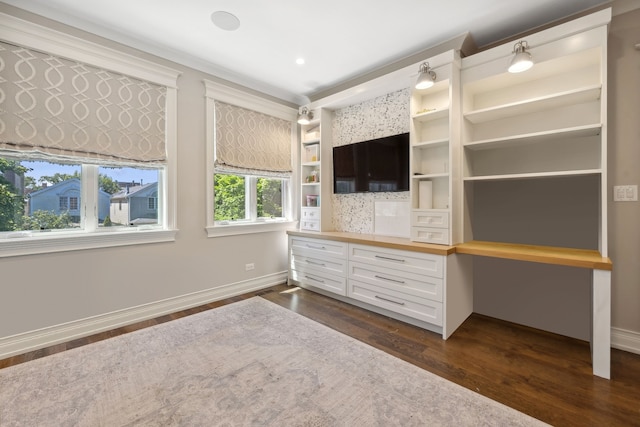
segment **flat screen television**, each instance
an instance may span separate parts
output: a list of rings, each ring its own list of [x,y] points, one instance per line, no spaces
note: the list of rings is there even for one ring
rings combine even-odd
[[[334,194],[341,194],[365,192],[397,192],[409,190],[409,133],[395,135],[337,147],[333,147],[333,186]]]

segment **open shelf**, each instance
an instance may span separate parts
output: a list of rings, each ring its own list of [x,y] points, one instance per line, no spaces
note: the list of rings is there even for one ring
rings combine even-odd
[[[589,169],[587,170],[576,170],[562,171],[540,172],[531,173],[509,174],[491,175],[481,176],[465,177],[463,181],[478,181],[501,180],[521,179],[544,178],[549,178],[565,176],[594,175],[602,173],[602,169]]]
[[[425,174],[413,175],[412,178],[416,180],[425,179],[444,178],[448,178],[450,174],[446,173],[437,173],[433,174]]]
[[[536,112],[590,101],[594,101],[600,98],[601,90],[601,85],[593,85],[576,89],[516,102],[504,104],[465,113],[464,116],[469,122],[476,124],[521,115],[528,114]]]
[[[447,107],[445,108],[437,109],[429,111],[423,113],[415,114],[412,118],[417,121],[422,122],[426,122],[443,118],[447,117],[449,113],[449,108]]]
[[[505,137],[488,139],[468,142],[464,144],[465,148],[473,150],[491,149],[505,145],[513,146],[519,144],[525,144],[543,142],[554,140],[577,138],[595,136],[600,135],[602,126],[600,123],[595,124],[538,132],[509,136]]]
[[[612,270],[612,263],[610,259],[602,256],[597,250],[591,250],[557,247],[481,241],[469,241],[456,246],[456,253],[533,262],[602,270]]]
[[[418,142],[413,144],[413,148],[429,148],[445,146],[449,143],[449,139],[447,138],[441,138],[443,139],[430,140]]]

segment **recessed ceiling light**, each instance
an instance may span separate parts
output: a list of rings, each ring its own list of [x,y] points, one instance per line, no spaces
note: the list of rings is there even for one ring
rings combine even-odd
[[[240,25],[239,19],[234,15],[228,12],[222,11],[217,11],[211,14],[211,18],[212,22],[219,28],[226,31],[234,31],[238,29]]]
[[[300,65],[304,65],[305,63],[305,59],[301,57],[299,58],[297,58],[295,62],[296,62],[296,64]]]

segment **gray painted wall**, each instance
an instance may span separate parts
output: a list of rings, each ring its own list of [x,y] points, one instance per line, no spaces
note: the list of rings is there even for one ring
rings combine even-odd
[[[205,103],[203,79],[216,80],[212,76],[178,65],[42,18],[8,6],[3,6],[3,10],[16,16],[172,67],[183,72],[178,81],[178,153],[177,224],[179,231],[175,242],[4,258],[0,258],[2,277],[0,281],[0,338],[59,324],[206,290],[282,272],[287,269],[287,241],[285,232],[273,232],[229,237],[207,238],[205,230],[205,142]],[[255,263],[255,270],[245,271],[245,263]]]

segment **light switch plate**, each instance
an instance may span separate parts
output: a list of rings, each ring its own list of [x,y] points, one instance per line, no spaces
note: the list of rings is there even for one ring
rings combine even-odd
[[[613,193],[614,201],[638,201],[638,192],[637,185],[623,185],[619,186],[613,186]]]

